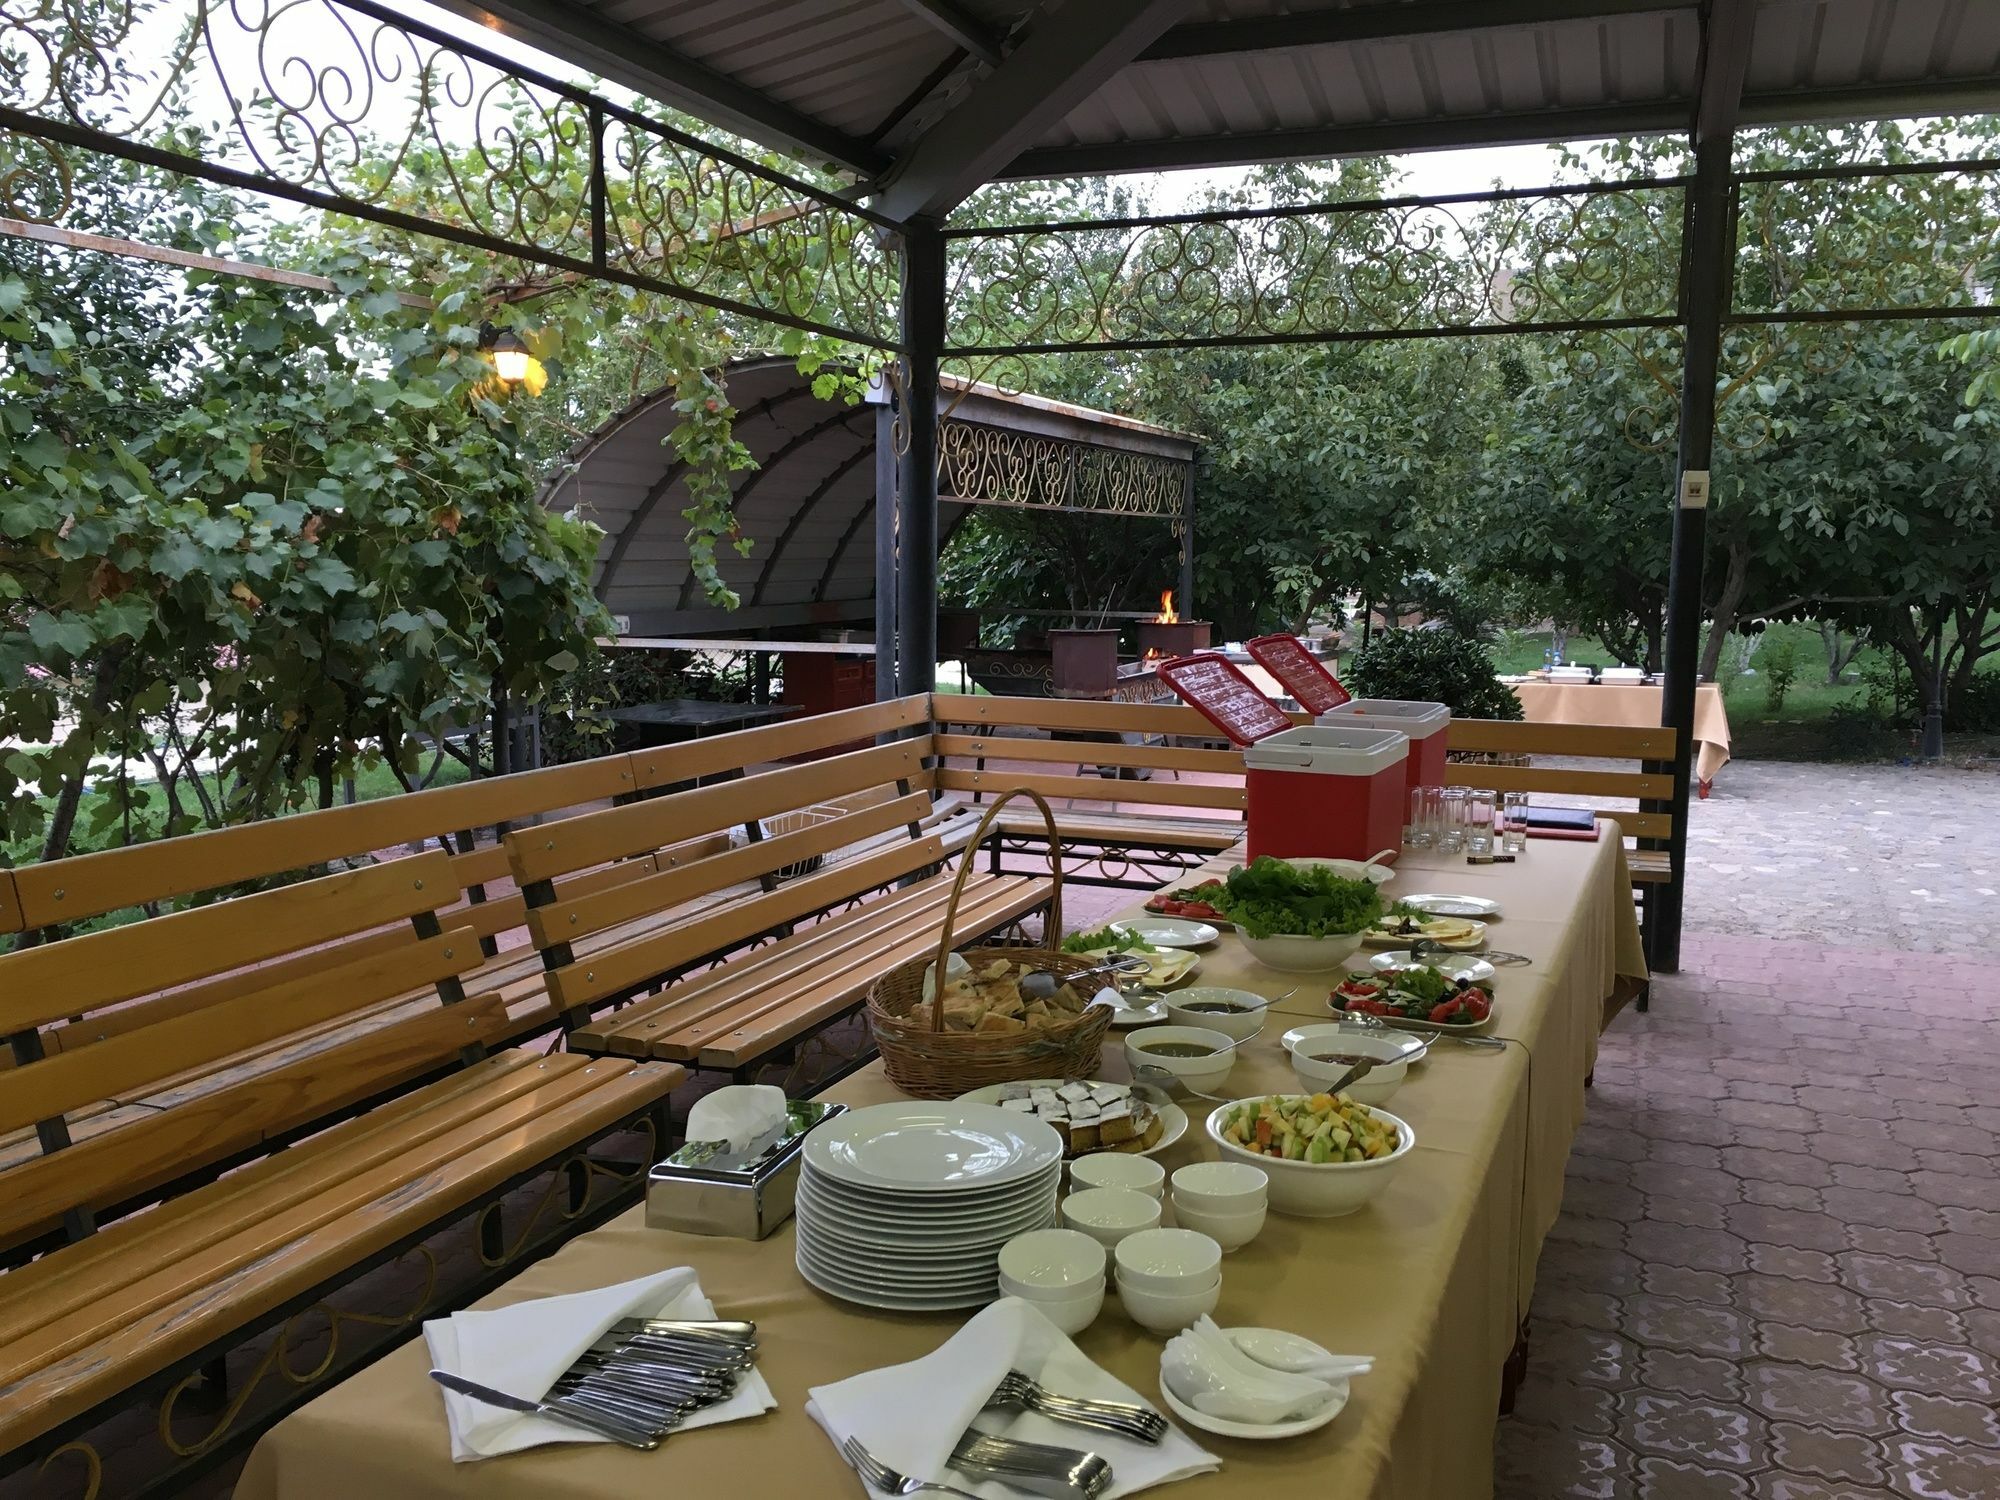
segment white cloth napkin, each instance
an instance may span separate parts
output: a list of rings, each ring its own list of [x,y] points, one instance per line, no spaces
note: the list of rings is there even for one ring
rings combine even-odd
[[[576,1359],[623,1317],[715,1318],[715,1309],[702,1293],[693,1269],[684,1267],[591,1291],[537,1299],[493,1311],[464,1311],[423,1324],[433,1366],[518,1397],[539,1400]],[[603,1442],[598,1435],[541,1417],[510,1412],[437,1387],[444,1400],[454,1462],[468,1462],[554,1442]],[[691,1414],[677,1431],[732,1421],[774,1409],[777,1404],[761,1375],[753,1369],[744,1376],[730,1400]]]
[[[933,1353],[910,1363],[879,1369],[809,1391],[807,1410],[837,1446],[854,1435],[877,1457],[904,1474],[970,1488],[995,1500],[1018,1500],[1018,1491],[990,1482],[974,1485],[968,1476],[946,1470],[949,1455],[968,1427],[1013,1438],[1098,1453],[1113,1467],[1113,1481],[1105,1500],[1218,1469],[1220,1461],[1173,1428],[1157,1446],[1015,1410],[985,1410],[982,1405],[1009,1369],[1020,1369],[1060,1394],[1135,1402],[1159,1408],[1094,1364],[1036,1308],[1021,1299],[1005,1298],[983,1310]]]
[[[783,1090],[770,1085],[727,1085],[703,1096],[690,1107],[684,1135],[688,1142],[725,1142],[740,1151],[779,1126],[785,1120],[788,1100]]]

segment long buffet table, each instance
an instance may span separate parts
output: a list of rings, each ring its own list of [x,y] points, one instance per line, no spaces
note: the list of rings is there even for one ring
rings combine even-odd
[[[1532,1291],[1537,1250],[1560,1205],[1564,1164],[1594,1059],[1601,1002],[1619,975],[1644,975],[1622,846],[1609,837],[1594,843],[1534,843],[1518,865],[1481,867],[1410,855],[1388,891],[1449,890],[1495,897],[1505,909],[1488,942],[1534,960],[1499,972],[1493,1033],[1511,1042],[1503,1053],[1439,1043],[1388,1107],[1414,1127],[1419,1143],[1385,1194],[1353,1217],[1314,1221],[1273,1214],[1259,1239],[1226,1259],[1218,1323],[1285,1327],[1339,1352],[1373,1354],[1378,1362],[1339,1418],[1316,1434],[1260,1444],[1192,1434],[1225,1461],[1220,1472],[1184,1482],[1189,1499],[1317,1492],[1395,1500],[1476,1500],[1492,1491],[1491,1440],[1502,1372]],[[662,1491],[694,1497],[854,1495],[860,1486],[803,1408],[810,1387],[930,1352],[964,1317],[879,1314],[820,1295],[796,1275],[790,1226],[757,1244],[648,1230],[638,1208],[539,1263],[477,1305],[489,1308],[692,1264],[720,1313],[760,1324],[760,1366],[780,1405],[768,1416],[685,1434],[648,1456],[600,1445],[562,1446],[464,1466],[451,1464],[440,1395],[427,1379],[424,1343],[414,1340],[291,1415],[255,1448],[236,1491],[239,1500],[548,1496],[600,1500]],[[1325,996],[1336,975],[1284,976],[1262,968],[1226,933],[1193,982],[1237,985],[1274,996],[1296,985],[1219,1092],[1244,1095],[1297,1089],[1276,1037],[1286,1026],[1326,1017]],[[1078,1342],[1084,1352],[1145,1395],[1157,1391],[1160,1342],[1125,1318],[1114,1296]],[[828,1095],[858,1106],[898,1097],[876,1065],[840,1082]],[[1193,1103],[1189,1133],[1162,1156],[1168,1169],[1216,1154]],[[1125,1076],[1116,1032],[1105,1045],[1104,1075]]]

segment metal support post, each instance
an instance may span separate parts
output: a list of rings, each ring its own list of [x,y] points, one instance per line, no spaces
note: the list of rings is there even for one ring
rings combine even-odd
[[[898,460],[895,437],[897,409],[887,404],[877,407],[875,443],[875,691],[878,702],[898,696],[896,640],[897,610],[897,550]]]
[[[900,460],[896,530],[897,662],[897,694],[929,693],[935,684],[937,605],[939,361],[944,335],[946,294],[944,241],[936,225],[913,225],[905,235],[902,331],[907,353],[902,395],[907,446]]]
[[[1184,467],[1182,507],[1180,522],[1179,589],[1178,611],[1183,619],[1197,619],[1194,594],[1195,582],[1195,521],[1194,464],[1190,463]]]
[[[1679,970],[1694,743],[1692,731],[1703,607],[1702,585],[1721,322],[1728,298],[1733,242],[1734,192],[1730,179],[1733,133],[1725,131],[1697,142],[1695,180],[1690,190],[1684,264],[1686,326],[1676,493],[1666,625],[1666,677],[1662,702],[1662,723],[1677,730],[1673,770],[1669,881],[1648,896],[1648,964],[1659,973]]]

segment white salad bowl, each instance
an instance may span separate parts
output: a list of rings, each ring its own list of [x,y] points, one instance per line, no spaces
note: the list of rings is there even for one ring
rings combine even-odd
[[[1361,945],[1364,936],[1360,931],[1314,937],[1295,935],[1278,935],[1256,938],[1239,929],[1239,934],[1246,949],[1255,960],[1267,968],[1284,973],[1315,973],[1340,967]]]
[[[1221,1247],[1211,1237],[1187,1228],[1156,1228],[1125,1237],[1113,1252],[1118,1282],[1142,1291],[1163,1294],[1189,1293],[1205,1287],[1220,1274]]]
[[[1100,1151],[1075,1158],[1070,1164],[1070,1180],[1074,1191],[1095,1188],[1122,1188],[1144,1193],[1157,1200],[1164,1196],[1165,1169],[1159,1162],[1149,1157],[1132,1155],[1114,1151]]]
[[[1165,1294],[1130,1285],[1121,1279],[1118,1284],[1119,1299],[1129,1316],[1148,1331],[1165,1336],[1175,1334],[1214,1311],[1220,1300],[1221,1277],[1219,1270],[1211,1283],[1201,1289]]]
[[[1070,1194],[1061,1204],[1061,1213],[1065,1226],[1088,1235],[1107,1250],[1113,1249],[1126,1236],[1158,1226],[1162,1211],[1161,1201],[1147,1194],[1124,1188],[1093,1188]]]
[[[1359,1163],[1310,1163],[1260,1155],[1226,1140],[1223,1131],[1225,1117],[1243,1101],[1218,1106],[1207,1118],[1207,1130],[1225,1160],[1257,1166],[1269,1176],[1269,1205],[1278,1212],[1299,1217],[1336,1217],[1356,1212],[1383,1191],[1414,1147],[1415,1136],[1409,1124],[1382,1109],[1373,1111],[1380,1120],[1395,1127],[1399,1145],[1387,1156]]]
[[[1172,1200],[1175,1218],[1179,1226],[1202,1234],[1216,1241],[1223,1253],[1230,1253],[1253,1241],[1264,1227],[1267,1216],[1267,1205],[1261,1201],[1253,1208],[1243,1212],[1217,1213],[1190,1206],[1178,1194]]]
[[[1233,1161],[1194,1162],[1176,1170],[1171,1177],[1172,1198],[1176,1205],[1185,1205],[1203,1213],[1236,1216],[1267,1205],[1269,1176],[1261,1167]]]

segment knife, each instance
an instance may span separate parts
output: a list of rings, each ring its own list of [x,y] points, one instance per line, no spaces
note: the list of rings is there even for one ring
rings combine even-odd
[[[433,1368],[429,1373],[432,1379],[447,1389],[481,1403],[518,1413],[537,1415],[587,1431],[625,1446],[643,1451],[652,1451],[660,1445],[660,1435],[631,1422],[563,1400],[539,1401],[524,1399],[477,1383],[448,1371]]]

